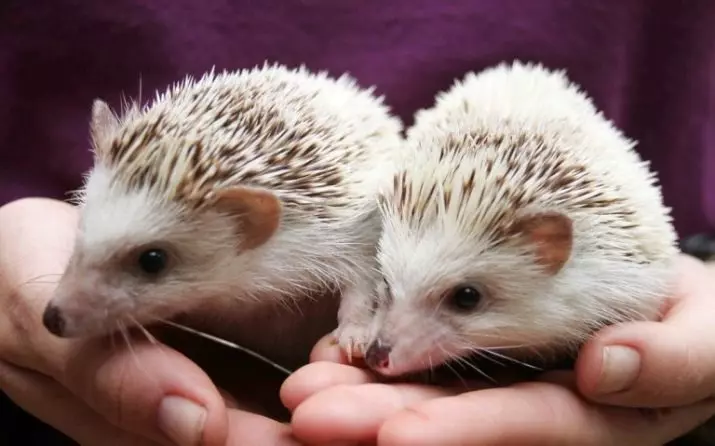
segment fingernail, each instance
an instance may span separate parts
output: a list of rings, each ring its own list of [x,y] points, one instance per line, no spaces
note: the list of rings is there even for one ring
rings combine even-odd
[[[158,422],[161,430],[174,442],[180,446],[192,446],[200,444],[207,413],[206,409],[187,399],[176,396],[167,396],[162,401],[160,405]]]
[[[622,391],[628,388],[636,379],[640,371],[641,362],[640,355],[636,350],[629,347],[621,346],[610,346],[604,348],[602,353],[603,357],[602,371],[599,384],[596,391],[601,394],[607,394]]]

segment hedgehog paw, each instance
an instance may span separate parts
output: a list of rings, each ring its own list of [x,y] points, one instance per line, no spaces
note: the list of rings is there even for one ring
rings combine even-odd
[[[354,323],[343,323],[333,333],[336,342],[346,354],[350,363],[355,358],[360,358],[364,357],[370,339],[369,332],[369,325]]]

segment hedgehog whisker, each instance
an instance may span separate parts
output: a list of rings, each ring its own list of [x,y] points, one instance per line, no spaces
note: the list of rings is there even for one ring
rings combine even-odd
[[[113,352],[115,352],[119,349],[117,349],[116,339],[117,333],[120,328],[119,324],[115,322],[115,330],[111,332],[110,333],[108,337],[110,342],[110,348],[111,348]]]
[[[482,352],[510,361],[517,364],[522,365],[528,368],[539,371],[544,371],[542,368],[506,355],[495,352],[490,349],[483,349]]]
[[[118,321],[117,323],[119,327],[119,332],[124,340],[133,357],[136,364],[142,373],[149,379],[158,385],[158,381],[156,380],[156,376],[146,368],[140,360],[133,345],[132,341],[132,337],[126,324],[127,322],[132,323],[131,321]],[[162,349],[162,355],[167,353]],[[143,328],[140,324],[139,327]]]
[[[147,340],[149,342],[153,345],[160,344],[155,337],[141,324],[139,322],[133,315],[128,315],[129,319],[133,326],[137,327]]]
[[[467,382],[459,373],[450,363],[445,363],[445,365],[455,376],[461,383],[465,390],[469,390],[469,386]]]
[[[297,313],[303,315],[302,310],[300,307],[300,299],[298,293],[297,295],[292,295],[287,298],[278,300],[278,304],[287,310],[292,313],[297,311]],[[300,297],[307,297],[307,295],[303,296],[301,295]]]
[[[448,360],[444,364],[459,380],[466,389],[470,388],[469,387],[466,381],[450,363]],[[444,348],[442,344],[439,344],[437,347],[444,353],[446,353],[449,357],[449,354]],[[431,356],[429,356],[430,366],[430,371],[434,370],[432,364]]]
[[[269,365],[287,375],[291,375],[292,371],[272,361],[268,358],[252,350],[235,343],[229,341],[221,338],[172,321],[161,319],[160,321],[165,324],[192,334],[199,336],[216,343],[225,346],[238,350],[251,356]]]
[[[474,334],[480,337],[497,339],[503,341],[521,340],[524,338],[518,336],[516,337],[508,336],[501,333],[490,333],[480,332]],[[516,348],[524,346],[528,344],[518,345],[515,344],[513,347],[498,347],[501,348]],[[472,345],[472,341],[466,341],[466,345]]]
[[[428,379],[430,382],[433,374],[434,368],[434,367],[431,354],[428,354],[428,366],[429,364],[428,371]],[[441,344],[440,347],[441,349]]]
[[[476,372],[494,384],[498,384],[497,381],[488,374],[482,370],[477,366],[473,364],[463,357],[456,355],[450,358],[450,359],[461,365],[466,367]]]
[[[487,355],[487,350],[485,349],[477,348],[479,349],[474,349],[474,354],[475,352],[478,356],[487,360],[495,363],[502,366],[505,364],[496,358],[492,356]]]
[[[117,322],[118,332],[122,337],[135,363],[142,372],[149,376],[150,376],[146,369],[142,365],[137,354],[133,347],[131,340],[131,336],[126,325],[123,321],[119,320]]]
[[[509,345],[493,346],[488,347],[490,351],[491,350],[509,350],[523,348],[532,348],[533,346],[529,344],[513,344]],[[472,347],[467,348],[471,350],[480,349],[484,349],[484,347],[476,347],[476,348],[472,346]]]
[[[38,284],[58,284],[59,280],[63,275],[63,273],[49,273],[47,274],[39,275],[31,278],[25,281],[18,285],[18,290],[25,286],[29,285]],[[49,277],[58,277],[58,279],[54,281],[49,281],[41,280]]]
[[[129,320],[133,326],[137,327],[140,333],[142,333],[149,343],[155,346],[162,345],[133,315],[129,315]],[[164,357],[168,357],[166,351],[162,348],[159,350]]]

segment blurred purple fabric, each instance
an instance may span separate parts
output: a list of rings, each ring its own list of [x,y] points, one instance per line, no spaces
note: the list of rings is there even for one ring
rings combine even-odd
[[[435,93],[469,70],[479,70],[501,61],[516,59],[539,61],[552,68],[563,68],[595,98],[596,104],[630,136],[639,141],[641,154],[652,162],[664,183],[666,202],[673,207],[680,234],[688,234],[715,227],[715,126],[713,114],[715,95],[715,2],[708,0],[670,1],[638,0],[621,1],[515,0],[390,0],[310,0],[271,2],[240,0],[117,0],[110,2],[84,2],[69,0],[3,1],[0,12],[0,203],[26,195],[61,196],[80,184],[81,173],[90,166],[87,123],[92,98],[101,97],[118,107],[122,94],[137,97],[141,77],[144,97],[187,74],[198,75],[212,67],[233,69],[261,64],[266,60],[340,73],[349,71],[365,85],[376,85],[397,113],[409,122],[417,108],[431,105]]]
[[[566,68],[570,77],[586,89],[606,115],[640,143],[639,150],[660,174],[667,203],[672,206],[680,236],[715,228],[715,2],[711,0],[666,1],[660,0],[480,0],[304,0],[265,2],[242,0],[115,0],[111,1],[45,0],[2,0],[0,10],[0,204],[24,196],[37,195],[61,198],[81,183],[81,173],[90,166],[88,119],[92,99],[99,96],[118,108],[122,94],[137,97],[141,78],[144,98],[187,74],[199,75],[212,67],[232,69],[254,66],[268,60],[292,65],[305,64],[312,70],[325,69],[336,75],[348,71],[364,85],[375,85],[399,115],[409,123],[416,109],[432,105],[434,95],[470,70],[479,70],[504,60],[540,61],[550,68]]]

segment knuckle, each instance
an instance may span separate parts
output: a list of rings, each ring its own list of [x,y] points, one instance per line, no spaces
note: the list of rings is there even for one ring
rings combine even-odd
[[[0,218],[11,216],[22,215],[28,212],[36,211],[37,210],[46,211],[48,207],[65,208],[71,205],[58,200],[40,197],[28,197],[15,200],[0,206]]]

